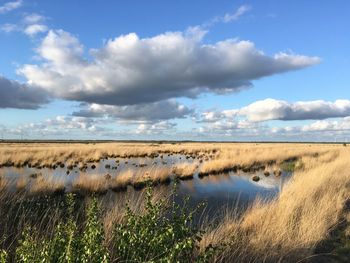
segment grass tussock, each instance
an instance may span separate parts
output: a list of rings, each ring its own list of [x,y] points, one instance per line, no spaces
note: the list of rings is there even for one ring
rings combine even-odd
[[[51,175],[46,175],[48,176],[41,176],[30,180],[29,185],[29,194],[34,195],[56,194],[65,192],[65,182],[64,178]],[[18,179],[16,184],[17,190],[23,190],[25,187],[25,183],[29,183],[25,177],[20,179]]]
[[[99,194],[103,194],[107,192],[108,188],[108,183],[109,179],[104,176],[100,174],[78,174],[80,175],[76,176],[72,183],[72,192],[81,194],[86,195],[93,193]]]
[[[125,169],[120,172],[111,180],[110,184],[110,188],[115,191],[126,190],[126,187],[131,184],[134,176],[134,171],[131,169]]]
[[[185,163],[184,164],[180,164],[173,167],[173,172],[177,178],[184,180],[188,179],[192,179],[194,175],[198,168],[198,164],[196,163],[189,164]]]

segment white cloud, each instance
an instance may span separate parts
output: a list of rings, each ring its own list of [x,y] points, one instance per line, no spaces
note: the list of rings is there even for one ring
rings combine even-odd
[[[79,136],[83,137],[88,134],[93,134],[97,136],[104,132],[108,130],[100,125],[103,124],[103,120],[98,120],[91,118],[78,117],[66,116],[56,116],[58,117],[48,119],[44,121],[40,122],[24,124],[17,127],[13,129],[7,129],[6,133],[8,136],[19,135],[27,137],[50,136],[60,136],[70,134],[71,137],[74,134],[81,135]]]
[[[45,19],[47,18],[43,16],[35,13],[30,13],[32,14],[25,14],[23,18],[20,22],[15,24],[11,23],[7,23],[0,26],[0,30],[6,33],[15,32],[21,32],[31,37],[33,37],[40,33],[44,33],[48,31],[48,27],[44,24]]]
[[[162,121],[160,122],[159,122],[151,124],[146,124],[148,123],[141,124],[137,127],[136,132],[137,134],[152,135],[157,135],[165,133],[170,134],[168,133],[173,132],[175,131],[176,123],[174,123],[167,121]]]
[[[0,14],[4,13],[9,12],[18,8],[22,6],[23,2],[22,0],[18,0],[16,1],[8,2],[4,4],[1,6],[0,7]]]
[[[129,121],[149,121],[153,122],[155,121],[172,119],[177,118],[184,118],[194,112],[184,105],[172,100],[166,100],[168,101],[163,101],[152,103],[134,105],[124,106],[116,106],[108,105],[92,104],[86,105],[84,108],[77,112],[75,112],[72,114],[76,116],[91,117],[107,117],[119,119]]]
[[[225,40],[210,45],[202,43],[202,32],[169,32],[149,38],[140,38],[134,33],[108,40],[103,48],[90,50],[91,60],[83,57],[84,50],[77,38],[62,30],[50,30],[37,50],[39,56],[45,60],[41,65],[25,65],[17,71],[28,79],[28,84],[40,86],[56,96],[63,99],[81,101],[92,103],[116,105],[127,105],[154,102],[179,97],[188,97],[193,98],[202,93],[209,92],[214,92],[218,93],[239,91],[242,87],[250,86],[252,81],[266,76],[303,68],[319,63],[320,58],[288,54],[278,54],[271,57],[256,49],[253,43],[248,41]]]
[[[46,20],[46,17],[43,16],[39,14],[35,13],[30,13],[32,14],[26,14],[23,19],[23,22],[26,24],[30,24],[28,25],[40,23]]]
[[[62,129],[74,129],[91,130],[95,130],[96,122],[97,121],[91,118],[80,117],[60,116],[55,117],[57,118],[52,119],[48,119],[44,124],[49,127],[56,126]]]
[[[46,25],[38,24],[33,24],[28,26],[24,29],[24,33],[29,36],[32,37],[39,33],[43,33],[47,31],[48,31],[48,27]]]
[[[292,103],[283,100],[267,99],[255,102],[238,110],[240,115],[246,116],[248,120],[253,121],[282,120],[318,120],[330,118],[350,116],[350,100],[337,100],[333,102],[320,100],[312,101],[300,101]]]
[[[199,116],[196,116],[195,121],[198,122],[216,122],[225,119],[231,119],[235,118],[238,114],[239,110],[234,109],[232,110],[225,110],[221,111],[217,110],[207,111],[200,113]]]
[[[270,129],[271,132],[270,137],[274,137],[282,139],[286,139],[302,141],[350,141],[350,117],[346,117],[338,120],[319,120],[306,125],[293,126],[281,127],[274,127]]]
[[[220,110],[206,111],[197,116],[196,121],[199,122],[213,122],[225,119],[244,118],[251,122],[259,122],[273,120],[291,121],[292,120],[321,120],[331,118],[337,118],[350,116],[350,100],[343,99],[334,101],[335,102],[321,100],[289,102],[283,100],[279,100],[268,98],[268,99],[256,101],[244,107],[230,110],[218,111]]]
[[[328,131],[350,131],[350,116],[346,117],[341,119],[342,120],[332,121],[324,121],[326,120],[321,121],[317,121],[313,123],[308,125],[302,126],[300,130],[303,132],[310,132],[321,131],[319,132]]]
[[[235,10],[231,13],[226,13],[226,14],[221,16],[217,16],[213,18],[207,22],[202,24],[202,25],[195,27],[196,28],[207,29],[213,26],[218,23],[227,23],[239,20],[242,16],[251,10],[253,8],[249,5],[241,5]]]
[[[260,135],[266,130],[267,126],[260,124],[261,123],[250,122],[246,120],[235,120],[223,119],[212,122],[209,122],[198,128],[194,131],[199,133],[205,137],[214,137],[218,138],[219,136],[232,137],[232,139],[236,139],[242,137],[252,137]]]
[[[35,109],[39,108],[43,104],[48,103],[48,95],[46,91],[32,86],[28,86],[24,84],[18,83],[20,82],[10,80],[0,75],[0,108],[14,108],[31,109]]]
[[[319,100],[313,101],[301,101],[292,103],[285,101],[268,99],[255,102],[245,107],[231,110],[220,111],[218,110],[207,111],[200,114],[194,120],[198,123],[202,123],[202,126],[196,131],[204,135],[213,137],[222,136],[237,138],[243,138],[271,140],[318,141],[333,141],[336,136],[343,140],[350,137],[350,100],[337,100],[333,102]],[[277,127],[270,127],[269,123],[264,121],[275,120],[286,121],[297,120],[301,121],[308,120],[317,120],[317,121],[304,125]],[[324,120],[329,118],[342,118],[337,120]]]

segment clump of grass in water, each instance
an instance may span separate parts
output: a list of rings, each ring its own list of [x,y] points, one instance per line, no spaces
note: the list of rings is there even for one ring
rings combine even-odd
[[[303,163],[299,160],[294,160],[290,161],[285,161],[280,164],[280,167],[283,171],[292,173],[293,172],[298,169],[302,169],[304,167]]]

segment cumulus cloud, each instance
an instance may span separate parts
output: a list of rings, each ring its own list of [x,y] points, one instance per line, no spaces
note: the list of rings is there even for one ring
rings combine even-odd
[[[290,102],[271,99],[268,99],[255,102],[245,107],[229,110],[220,111],[216,110],[202,112],[194,118],[195,122],[203,124],[196,131],[203,135],[215,137],[220,135],[235,138],[242,138],[246,137],[258,139],[270,140],[275,139],[282,140],[327,141],[333,141],[332,135],[343,139],[350,136],[350,100],[337,100],[333,102],[320,100],[312,101],[301,101],[292,103]],[[297,120],[301,121],[310,120],[318,120],[308,124],[302,125],[278,127],[272,127],[264,121],[275,120],[286,121]],[[329,118],[342,118],[337,120],[324,120]]]
[[[229,120],[221,120],[213,122],[206,123],[205,125],[195,129],[194,131],[205,137],[211,137],[220,138],[220,136],[229,137],[235,140],[239,140],[239,138],[245,138],[250,137],[252,138],[256,136],[261,136],[265,131],[267,127],[258,123],[250,122],[246,120]]]
[[[22,0],[18,0],[16,1],[8,2],[0,6],[0,14],[6,13],[16,9],[22,6],[23,2]]]
[[[265,99],[266,100],[257,101],[243,108],[239,109],[239,115],[243,115],[247,117],[248,120],[253,121],[282,120],[319,120],[331,118],[350,116],[350,100],[337,100],[333,102],[321,100],[309,101],[302,101],[291,103],[283,100]]]
[[[294,120],[321,120],[331,118],[337,118],[350,116],[350,100],[337,100],[333,102],[321,100],[289,102],[283,100],[279,100],[268,98],[268,99],[256,101],[244,107],[230,110],[222,110],[224,111],[215,110],[202,112],[196,119],[197,122],[215,122],[223,119],[244,118],[251,122],[259,122],[273,120],[291,121]]]
[[[169,134],[169,132],[175,131],[176,123],[171,122],[167,121],[161,121],[156,123],[150,124],[145,123],[139,125],[136,130],[136,134],[153,135],[157,135],[165,133]]]
[[[195,119],[196,122],[216,122],[225,119],[231,119],[237,116],[239,111],[239,110],[234,109],[232,110],[228,110],[218,111],[220,110],[205,111],[196,116]]]
[[[168,101],[163,101],[152,103],[134,105],[122,106],[105,105],[95,104],[90,104],[85,108],[72,114],[76,116],[91,117],[107,117],[119,119],[129,121],[149,121],[153,122],[155,121],[172,119],[177,118],[184,118],[189,115],[193,113],[193,110],[175,101],[171,100],[166,100]]]
[[[332,121],[324,121],[326,120],[321,121],[317,121],[311,124],[307,125],[301,127],[301,131],[307,132],[320,131],[345,131],[350,130],[350,116],[346,117],[341,119],[342,120]]]
[[[91,118],[78,117],[66,116],[55,116],[57,117],[47,119],[41,122],[31,123],[20,125],[15,128],[11,129],[7,129],[6,134],[7,132],[8,136],[19,135],[26,137],[51,136],[59,136],[66,135],[68,132],[71,136],[75,133],[80,136],[84,136],[88,134],[96,135],[104,132],[108,130],[102,126],[103,120],[98,120]]]
[[[48,102],[48,97],[47,92],[38,88],[28,86],[15,81],[10,80],[0,75],[0,108],[10,108],[33,109],[37,109],[43,104]]]
[[[279,136],[279,138],[287,138],[295,140],[308,141],[348,141],[350,138],[350,116],[335,120],[320,120],[313,122],[309,124],[296,126],[278,127],[274,127],[270,129],[271,133],[274,137]]]
[[[37,85],[59,98],[91,103],[115,105],[126,105],[148,103],[179,97],[188,97],[193,98],[204,92],[234,92],[251,85],[253,80],[279,73],[301,69],[319,63],[320,58],[281,53],[270,56],[255,48],[254,43],[247,41],[239,41],[230,39],[211,44],[204,44],[202,40],[203,34],[200,30],[185,33],[179,32],[169,32],[149,38],[140,38],[133,33],[108,40],[102,48],[90,50],[91,59],[84,58],[84,48],[76,37],[62,30],[50,30],[37,50],[39,56],[45,61],[40,65],[25,65],[18,70],[28,81],[28,85]]]

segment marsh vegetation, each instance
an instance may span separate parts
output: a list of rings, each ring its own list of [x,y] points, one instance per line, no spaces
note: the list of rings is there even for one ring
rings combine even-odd
[[[349,258],[350,210],[350,149],[342,145],[320,144],[246,144],[200,143],[157,144],[137,143],[105,143],[75,144],[54,143],[10,144],[2,143],[0,147],[0,213],[0,252],[0,262],[137,262],[144,261],[165,262],[346,262]]]

